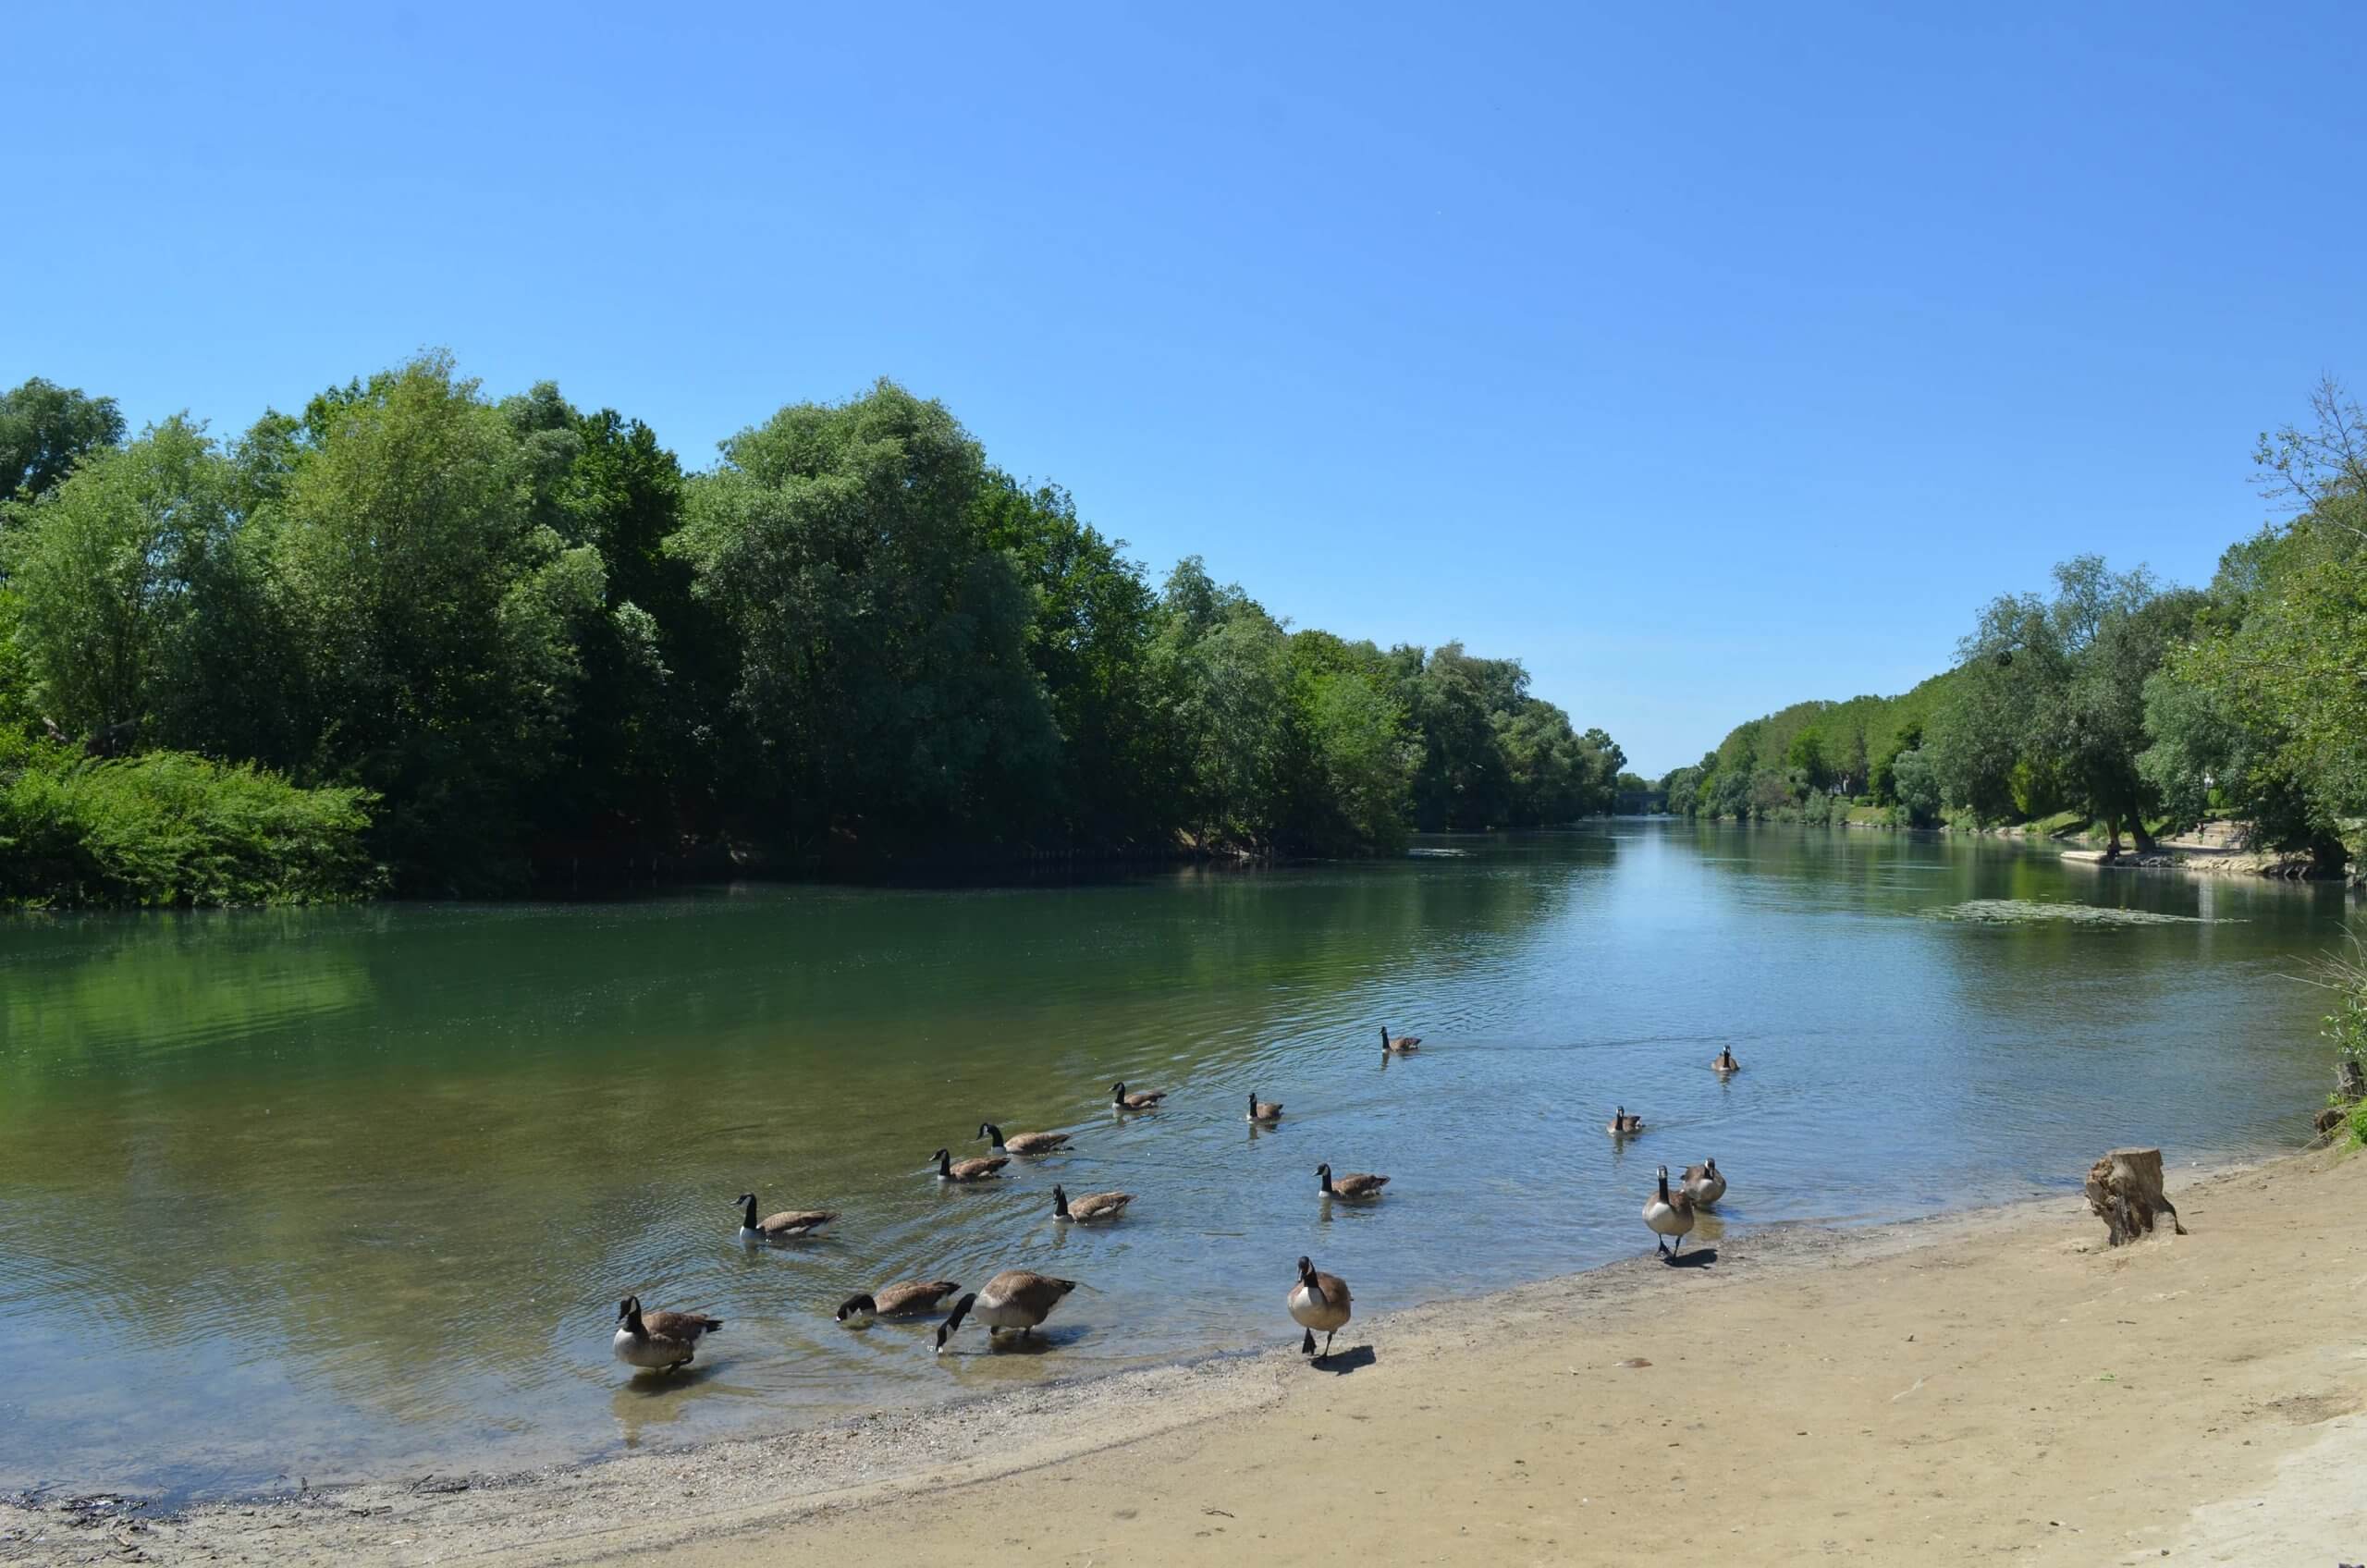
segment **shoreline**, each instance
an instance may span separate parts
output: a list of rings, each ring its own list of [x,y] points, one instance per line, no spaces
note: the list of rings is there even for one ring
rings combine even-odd
[[[2204,1258],[2203,1235],[2265,1243],[2225,1219],[2295,1181],[2331,1182],[2367,1196],[2366,1162],[2310,1151],[2204,1172],[2173,1170],[2173,1189],[2197,1234],[2110,1253],[2079,1194],[2050,1195],[1858,1229],[1785,1224],[1715,1242],[1711,1263],[1674,1270],[1649,1256],[1475,1297],[1435,1302],[1359,1319],[1343,1346],[1343,1375],[1322,1375],[1284,1346],[1296,1333],[1277,1306],[1272,1347],[920,1405],[762,1437],[732,1437],[514,1473],[371,1480],[284,1495],[198,1504],[165,1519],[120,1510],[78,1511],[70,1500],[0,1504],[0,1561],[53,1550],[64,1561],[125,1561],[94,1553],[139,1550],[151,1562],[419,1562],[464,1554],[521,1563],[560,1563],[680,1550],[728,1565],[795,1560],[814,1531],[858,1534],[920,1528],[998,1488],[1069,1488],[1050,1468],[1111,1471],[1130,1486],[1142,1480],[1133,1451],[1148,1444],[1221,1463],[1235,1431],[1263,1436],[1304,1419],[1308,1406],[1388,1393],[1426,1413],[1453,1398],[1424,1385],[1508,1376],[1507,1401],[1537,1393],[1521,1366],[1548,1343],[1541,1368],[1581,1376],[1565,1338],[1586,1342],[1676,1315],[1766,1332],[1779,1298],[1826,1292],[1872,1271],[1986,1268],[2017,1299],[2014,1268],[2037,1239],[2049,1261],[2111,1274]],[[1649,1378],[1604,1356],[1583,1367],[1588,1381]],[[2346,1412],[2367,1404],[2367,1352],[2354,1359]],[[1896,1294],[1887,1280],[1842,1292],[1850,1308]],[[1371,1430],[1338,1434],[1387,1443],[1410,1413],[1401,1408]],[[1666,1366],[1704,1353],[1691,1339],[1640,1358]],[[1807,1335],[1835,1331],[1829,1305],[1797,1325]],[[1119,1521],[1091,1513],[1067,1521],[1082,1534]],[[2141,1352],[2149,1366],[2181,1355],[2170,1342]],[[2194,1228],[2192,1208],[2221,1217]]]

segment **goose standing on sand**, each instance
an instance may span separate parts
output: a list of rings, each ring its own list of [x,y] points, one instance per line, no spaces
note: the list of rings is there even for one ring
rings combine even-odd
[[[1322,1195],[1354,1201],[1366,1201],[1379,1198],[1392,1178],[1381,1174],[1350,1173],[1335,1176],[1327,1161],[1317,1168]]]
[[[987,1141],[999,1153],[1020,1156],[1045,1155],[1062,1148],[1070,1141],[1070,1134],[1058,1133],[1023,1133],[1006,1137],[1000,1126],[989,1122],[981,1124],[977,1137]]]
[[[840,1217],[835,1210],[784,1211],[758,1219],[756,1213],[756,1197],[752,1192],[735,1200],[743,1209],[742,1222],[739,1234],[742,1241],[773,1243],[805,1238]]]
[[[971,1184],[998,1177],[1002,1168],[1009,1163],[1008,1158],[1000,1156],[951,1161],[949,1149],[942,1147],[932,1155],[938,1165],[937,1176],[940,1182],[957,1184]]]
[[[1722,1047],[1720,1054],[1712,1062],[1713,1070],[1722,1075],[1733,1073],[1740,1070],[1740,1063],[1733,1057],[1730,1047]]]
[[[1300,1354],[1315,1355],[1315,1365],[1321,1366],[1329,1355],[1332,1338],[1352,1317],[1352,1299],[1347,1284],[1334,1275],[1318,1272],[1306,1256],[1297,1260],[1298,1281],[1285,1299],[1290,1316],[1306,1330]],[[1313,1335],[1316,1329],[1322,1329],[1327,1335],[1322,1352],[1318,1354]]]
[[[951,1335],[973,1311],[987,1328],[990,1345],[997,1331],[1016,1329],[1024,1340],[1033,1329],[1041,1325],[1062,1300],[1078,1286],[1076,1281],[1049,1277],[1024,1270],[1007,1270],[994,1276],[982,1291],[962,1297],[936,1335],[936,1354],[942,1354]]]
[[[644,1313],[638,1295],[630,1295],[620,1300],[618,1316],[619,1326],[612,1341],[614,1356],[622,1363],[643,1369],[667,1370],[691,1363],[698,1340],[721,1329],[724,1320],[697,1313],[663,1310]]]
[[[1113,1104],[1120,1111],[1147,1111],[1154,1109],[1167,1096],[1164,1091],[1129,1093],[1126,1084],[1122,1081],[1112,1084]]]
[[[1260,1102],[1252,1091],[1248,1096],[1247,1121],[1253,1123],[1271,1123],[1278,1121],[1282,1116],[1283,1107],[1280,1102]]]
[[[1605,1131],[1613,1136],[1624,1136],[1640,1133],[1644,1129],[1643,1120],[1640,1115],[1625,1113],[1624,1106],[1616,1109],[1613,1119],[1606,1126]]]
[[[1716,1166],[1713,1157],[1700,1164],[1686,1167],[1681,1177],[1681,1187],[1698,1209],[1712,1207],[1726,1192],[1726,1181]]]
[[[908,1316],[935,1311],[945,1298],[959,1291],[959,1283],[950,1280],[900,1282],[852,1296],[839,1306],[834,1315],[838,1322],[867,1321],[876,1317]]]
[[[1671,1195],[1667,1168],[1658,1167],[1658,1182],[1656,1194],[1646,1203],[1641,1211],[1643,1220],[1658,1236],[1657,1250],[1673,1258],[1681,1248],[1683,1237],[1694,1229],[1696,1219],[1694,1200],[1683,1191]],[[1677,1238],[1675,1249],[1671,1249],[1666,1240],[1670,1237]]]
[[[1392,1036],[1386,1026],[1382,1024],[1380,1032],[1384,1053],[1404,1055],[1416,1053],[1420,1048],[1421,1036]]]
[[[1053,1189],[1056,1219],[1086,1224],[1117,1219],[1135,1196],[1129,1193],[1110,1192],[1085,1194],[1073,1199],[1069,1198],[1061,1185],[1057,1182]]]

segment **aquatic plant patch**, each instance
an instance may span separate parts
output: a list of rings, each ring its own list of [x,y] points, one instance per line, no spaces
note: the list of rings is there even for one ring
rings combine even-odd
[[[1935,918],[1987,924],[2024,924],[2056,923],[2103,926],[2136,926],[2165,925],[2233,923],[2190,916],[2072,903],[2023,900],[1977,900],[1929,913]]]

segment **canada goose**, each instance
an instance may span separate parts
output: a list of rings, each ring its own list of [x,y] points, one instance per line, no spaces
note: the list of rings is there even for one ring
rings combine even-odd
[[[950,1160],[950,1150],[942,1147],[931,1157],[938,1162],[938,1177],[942,1182],[960,1184],[974,1183],[997,1177],[1002,1167],[1009,1163],[1008,1158],[1000,1156],[983,1158],[970,1158],[956,1162]]]
[[[1715,1164],[1713,1157],[1701,1163],[1686,1168],[1681,1176],[1681,1188],[1698,1208],[1706,1208],[1714,1205],[1723,1194],[1726,1189],[1726,1180]]]
[[[1694,1200],[1682,1190],[1672,1197],[1666,1166],[1658,1167],[1658,1182],[1656,1194],[1642,1208],[1642,1219],[1660,1239],[1657,1250],[1673,1258],[1680,1249],[1683,1237],[1694,1228],[1696,1218]],[[1676,1237],[1675,1250],[1670,1249],[1666,1238]]]
[[[1164,1091],[1129,1093],[1123,1081],[1112,1084],[1113,1104],[1121,1110],[1142,1111],[1154,1109],[1167,1096]]]
[[[1392,1036],[1384,1024],[1380,1030],[1383,1049],[1385,1053],[1397,1054],[1412,1054],[1419,1050],[1421,1036]]]
[[[1740,1070],[1740,1063],[1733,1057],[1730,1047],[1722,1047],[1720,1054],[1712,1062],[1713,1070],[1721,1074],[1729,1074]]]
[[[1110,1192],[1082,1195],[1073,1200],[1068,1197],[1062,1186],[1056,1183],[1053,1190],[1056,1219],[1089,1223],[1118,1219],[1134,1198],[1134,1194]]]
[[[1303,1256],[1297,1261],[1298,1281],[1286,1297],[1287,1311],[1306,1330],[1300,1353],[1316,1354],[1316,1365],[1320,1366],[1328,1356],[1332,1337],[1349,1322],[1353,1312],[1349,1286],[1336,1276],[1316,1271],[1310,1260]],[[1319,1328],[1327,1333],[1323,1352],[1318,1354],[1312,1332]]]
[[[629,1295],[619,1303],[613,1351],[617,1360],[639,1368],[663,1370],[689,1364],[694,1356],[695,1344],[702,1336],[720,1329],[724,1320],[701,1314],[663,1310],[644,1314],[639,1297]]]
[[[1002,1153],[1024,1156],[1048,1154],[1061,1148],[1069,1142],[1070,1134],[1058,1133],[1025,1133],[1006,1136],[997,1124],[983,1123],[977,1137],[989,1141],[992,1147]]]
[[[1278,1121],[1282,1114],[1283,1107],[1280,1102],[1259,1102],[1253,1092],[1248,1096],[1248,1108],[1246,1120],[1254,1123],[1269,1123]]]
[[[838,1322],[845,1323],[851,1319],[913,1315],[935,1311],[944,1299],[959,1290],[959,1283],[950,1280],[905,1281],[852,1296],[840,1305],[834,1316]]]
[[[1353,1173],[1334,1177],[1331,1167],[1327,1162],[1316,1168],[1323,1196],[1353,1200],[1367,1200],[1378,1198],[1391,1179],[1387,1175]]]
[[[756,1216],[756,1200],[754,1193],[742,1194],[735,1202],[744,1207],[740,1236],[742,1241],[778,1242],[805,1237],[840,1217],[836,1211],[782,1211],[759,1220]]]
[[[1644,1129],[1643,1120],[1640,1115],[1625,1113],[1624,1106],[1616,1109],[1613,1120],[1606,1126],[1605,1131],[1614,1136],[1625,1136],[1641,1133]]]
[[[1065,1296],[1078,1287],[1076,1281],[1049,1277],[1024,1270],[1007,1270],[994,1276],[982,1291],[963,1296],[937,1332],[937,1353],[942,1354],[951,1335],[973,1310],[988,1329],[990,1343],[996,1331],[1016,1328],[1023,1337],[1044,1322]]]

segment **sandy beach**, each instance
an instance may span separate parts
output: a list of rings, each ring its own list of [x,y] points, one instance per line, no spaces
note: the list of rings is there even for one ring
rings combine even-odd
[[[960,1561],[1014,1547],[1050,1563],[1393,1562],[1790,1563],[1803,1561],[2309,1563],[2367,1562],[2367,1162],[2335,1151],[2199,1179],[2171,1167],[2170,1189],[2191,1232],[2112,1251],[2076,1196],[1850,1233],[1791,1229],[1711,1242],[1690,1268],[1640,1259],[1479,1300],[1391,1313],[1366,1303],[1331,1372],[1304,1363],[1281,1309],[1289,1260],[1277,1270],[1274,1350],[840,1426],[519,1476],[411,1478],[144,1520],[59,1507],[0,1506],[0,1561],[558,1564],[631,1557],[723,1568],[842,1561]]]

